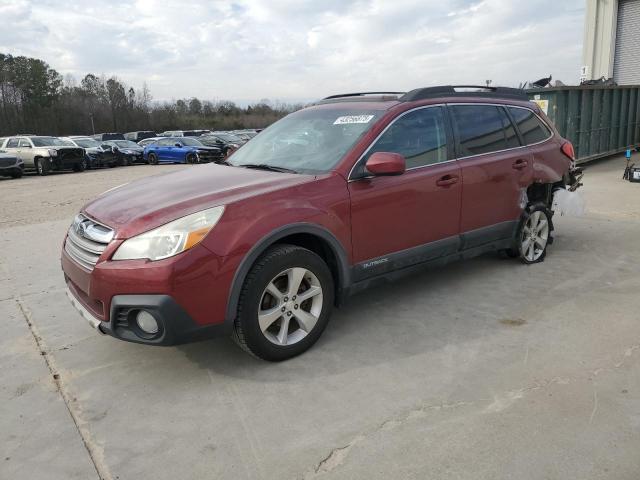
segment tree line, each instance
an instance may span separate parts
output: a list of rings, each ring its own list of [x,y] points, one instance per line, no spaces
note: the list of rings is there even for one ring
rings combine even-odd
[[[72,76],[63,76],[42,60],[21,56],[14,56],[0,53],[0,136],[21,133],[56,135],[87,134],[105,132],[124,132],[142,130],[162,131],[180,129],[204,129],[227,130],[247,128],[262,128],[302,106],[279,103],[272,105],[267,99],[243,108],[230,101],[210,101],[194,98],[163,102],[154,102],[146,84],[137,90],[113,76],[108,78],[103,75],[87,74],[79,82]]]

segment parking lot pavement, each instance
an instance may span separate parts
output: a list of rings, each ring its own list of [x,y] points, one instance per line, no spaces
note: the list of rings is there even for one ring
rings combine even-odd
[[[431,478],[468,479],[525,478],[637,479],[640,474],[640,320],[637,297],[640,290],[640,186],[620,180],[624,161],[619,157],[590,165],[584,177],[588,214],[581,218],[555,217],[556,236],[544,263],[528,266],[492,255],[426,272],[356,296],[335,314],[319,343],[306,354],[278,365],[251,359],[226,338],[167,349],[136,345],[98,336],[72,308],[66,300],[58,258],[62,239],[73,215],[86,199],[131,178],[182,167],[140,167],[1,182],[0,265],[2,327],[2,398],[0,478],[215,479],[314,479]]]

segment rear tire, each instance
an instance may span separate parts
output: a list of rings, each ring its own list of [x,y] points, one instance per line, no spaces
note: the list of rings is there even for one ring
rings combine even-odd
[[[528,264],[543,262],[546,256],[547,248],[553,241],[552,234],[553,230],[552,213],[546,205],[542,203],[537,203],[529,205],[525,210],[516,238],[516,252],[523,263]]]
[[[334,282],[330,271],[323,259],[313,252],[302,247],[291,245],[275,245],[267,250],[255,263],[246,278],[241,291],[233,332],[234,340],[247,352],[259,358],[270,361],[282,361],[303,353],[317,341],[329,321],[334,300]]]
[[[158,163],[158,158],[155,153],[149,153],[147,159],[148,157],[148,163],[153,165],[157,165]]]
[[[86,160],[83,160],[79,163],[75,164],[72,168],[74,172],[82,172],[86,169],[86,165],[85,164]]]
[[[190,164],[194,164],[198,163],[198,158],[196,154],[190,153],[186,155],[186,163]]]

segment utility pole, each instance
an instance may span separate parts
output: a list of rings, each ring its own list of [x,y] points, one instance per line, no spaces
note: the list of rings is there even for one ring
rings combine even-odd
[[[95,135],[95,129],[94,122],[93,113],[90,113],[89,115],[91,120],[92,130],[92,134]]]

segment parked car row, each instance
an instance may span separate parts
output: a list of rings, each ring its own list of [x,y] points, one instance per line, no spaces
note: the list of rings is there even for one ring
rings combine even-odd
[[[18,135],[10,137],[0,138],[0,176],[9,176],[18,179],[25,172],[33,171],[40,175],[46,175],[50,172],[55,171],[71,170],[77,172],[96,168],[122,166],[145,162],[143,155],[143,148],[137,144],[128,140],[98,141],[91,137],[77,136],[62,137],[27,135]]]
[[[258,133],[254,130],[231,132],[213,132],[209,130],[181,130],[157,134],[152,131],[140,131],[123,133],[103,133],[91,136],[76,136],[60,137],[31,135],[29,134],[0,138],[0,176],[19,178],[25,172],[33,171],[40,175],[46,175],[52,171],[71,170],[76,172],[99,168],[131,165],[137,163],[197,163],[220,162]]]

